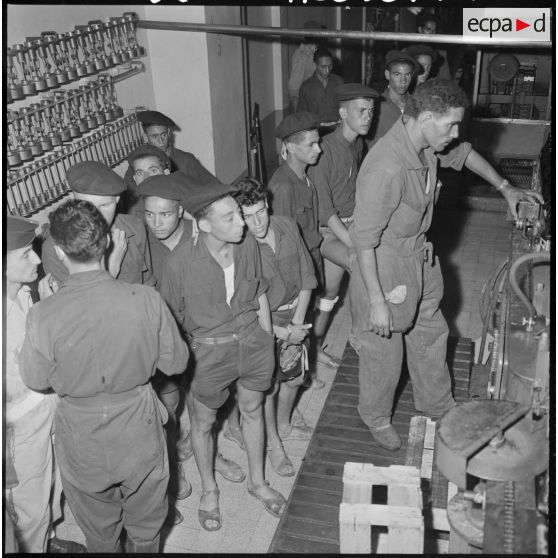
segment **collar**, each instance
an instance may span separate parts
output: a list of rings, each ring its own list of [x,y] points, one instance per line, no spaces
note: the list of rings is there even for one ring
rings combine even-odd
[[[69,275],[61,289],[66,287],[93,284],[105,281],[117,281],[105,270],[92,270],[90,271],[81,272]]]
[[[194,241],[194,239],[191,235],[189,240],[190,240],[192,244],[191,257],[192,260],[205,260],[209,259],[219,265],[214,258],[210,252],[203,238],[206,233],[199,231],[199,235],[197,237],[197,241]],[[239,253],[239,244],[233,244],[233,259],[236,264]],[[183,239],[187,233],[186,229],[183,234]],[[246,234],[250,234],[248,231]]]
[[[392,100],[389,94],[389,89],[390,91],[389,85],[388,85],[381,95],[381,99],[382,98],[386,101],[388,101],[400,110],[398,105]],[[407,91],[404,95],[403,97],[405,102],[406,103],[410,96],[409,92]]]
[[[30,294],[31,288],[25,284],[20,287],[14,299],[9,299],[7,296],[5,300],[5,305],[6,309],[5,311],[7,316],[16,304],[21,307],[25,311],[31,304],[30,298]],[[27,308],[24,307],[27,306]]]
[[[303,177],[304,178],[299,178],[298,176],[290,166],[286,160],[285,160],[283,164],[281,165],[286,168],[284,168],[284,172],[287,178],[289,178],[291,182],[293,182],[304,183],[307,187],[306,179],[307,181],[307,177],[306,172]]]

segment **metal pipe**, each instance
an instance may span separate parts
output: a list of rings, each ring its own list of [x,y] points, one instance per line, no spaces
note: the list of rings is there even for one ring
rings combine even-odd
[[[206,24],[183,22],[172,22],[148,20],[137,20],[137,28],[178,31],[186,31],[243,35],[253,35],[297,37],[315,37],[323,39],[332,38],[363,40],[375,39],[382,41],[391,41],[456,44],[469,45],[485,45],[493,47],[528,48],[542,48],[549,49],[553,46],[551,41],[532,41],[518,42],[516,38],[495,38],[440,34],[432,35],[412,33],[403,33],[372,31],[355,31],[299,29],[292,29],[276,27],[246,26],[240,25]]]
[[[255,168],[251,168],[250,144],[251,120],[251,94],[250,81],[249,58],[248,42],[244,36],[241,40],[242,46],[242,58],[243,92],[245,115],[246,152],[247,156],[247,167],[249,175],[254,175],[255,171]],[[245,28],[247,21],[247,10],[246,6],[240,6],[240,16],[241,26]]]

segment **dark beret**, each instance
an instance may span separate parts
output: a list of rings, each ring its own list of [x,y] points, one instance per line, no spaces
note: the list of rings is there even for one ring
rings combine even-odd
[[[86,161],[74,165],[68,169],[66,176],[69,186],[74,192],[79,193],[103,196],[115,196],[120,194],[126,189],[126,185],[123,179],[114,171],[102,163],[95,161]]]
[[[188,187],[188,179],[186,175],[180,172],[176,172],[168,175],[155,175],[150,177],[145,180],[137,187],[136,194],[143,197],[154,196],[166,199],[179,201],[182,202]]]
[[[165,126],[170,128],[177,127],[174,121],[162,113],[161,112],[148,110],[149,111],[143,111],[136,113],[137,118],[139,122],[145,125],[156,125]]]
[[[346,101],[361,98],[369,99],[378,97],[378,93],[373,89],[358,83],[345,83],[335,88],[334,92],[335,98],[337,102]]]
[[[35,237],[35,231],[38,226],[37,222],[17,216],[12,216],[8,215],[6,219],[6,250],[8,251],[16,250],[25,247],[31,243]]]
[[[390,65],[396,62],[405,62],[409,63],[413,67],[415,71],[419,69],[419,64],[414,57],[407,53],[402,51],[392,50],[386,54],[385,61],[385,65],[386,69],[389,69]]]
[[[319,128],[319,119],[315,114],[308,112],[299,112],[290,115],[283,119],[283,121],[276,127],[276,135],[279,139],[283,140],[293,134],[303,131],[315,129]]]
[[[431,56],[433,64],[436,61],[439,55],[438,55],[437,51],[428,45],[424,44],[416,44],[406,48],[402,51],[408,54],[415,58],[420,55],[427,55]]]
[[[171,163],[170,159],[164,151],[157,147],[149,144],[142,144],[131,152],[128,156],[127,159],[128,164],[131,166],[133,162],[137,159],[144,156],[154,156],[160,159],[162,163],[166,164],[170,169]]]
[[[236,190],[235,186],[222,184],[217,182],[208,184],[203,184],[189,176],[183,175],[186,177],[185,192],[183,198],[183,204],[186,211],[192,215],[196,215],[201,210],[207,207],[219,199],[227,195],[231,194]]]

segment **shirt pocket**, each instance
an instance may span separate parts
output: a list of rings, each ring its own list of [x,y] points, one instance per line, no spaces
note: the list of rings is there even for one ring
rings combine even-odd
[[[403,201],[392,216],[390,224],[397,237],[404,238],[414,237],[420,233],[426,209],[426,205],[412,205],[404,201]]]
[[[296,208],[296,220],[300,228],[307,231],[311,230],[315,227],[313,221],[313,209],[309,206],[302,205]]]

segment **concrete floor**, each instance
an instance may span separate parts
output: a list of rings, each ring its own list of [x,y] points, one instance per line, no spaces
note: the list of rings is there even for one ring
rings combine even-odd
[[[430,235],[441,264],[446,286],[443,309],[449,325],[451,335],[476,339],[481,335],[482,326],[478,309],[478,303],[483,283],[491,273],[507,256],[510,225],[503,213],[438,208]],[[221,530],[214,532],[203,531],[198,521],[197,510],[201,488],[194,458],[184,464],[184,469],[193,486],[193,495],[177,504],[184,518],[183,523],[163,532],[162,551],[168,553],[267,553],[279,520],[266,513],[261,504],[247,493],[246,483],[234,484],[217,477],[220,490],[220,505],[223,521]],[[299,406],[309,425],[317,422],[335,373],[327,368],[317,372],[327,382],[323,390],[306,390],[301,398]],[[348,305],[345,300],[335,315],[326,341],[332,354],[342,356],[351,326]],[[65,521],[57,527],[57,536],[84,542],[84,538],[69,509],[65,505]],[[247,470],[246,454],[220,432],[218,442],[220,450],[225,456],[234,460]],[[296,477],[284,478],[275,474],[268,462],[265,473],[271,485],[288,498]],[[285,442],[286,450],[298,471],[308,443],[299,441]]]

